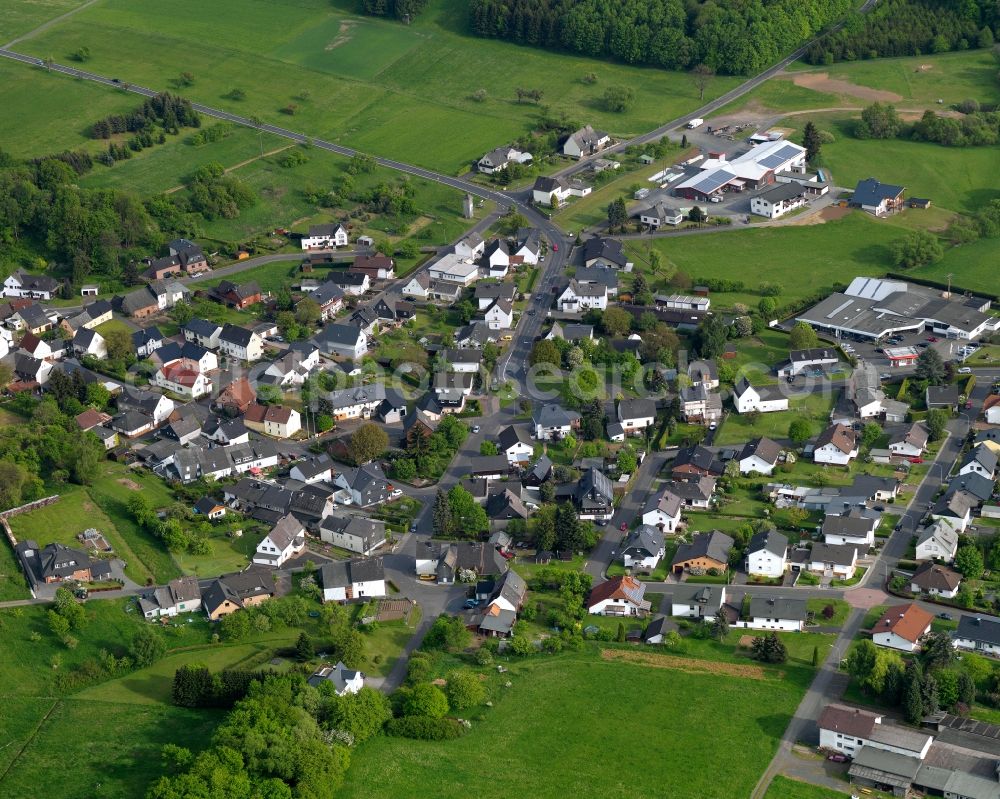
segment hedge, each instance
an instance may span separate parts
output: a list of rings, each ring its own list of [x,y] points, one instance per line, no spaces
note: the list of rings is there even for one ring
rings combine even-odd
[[[903,378],[903,380],[898,391],[896,398],[897,401],[904,401],[908,394],[910,377]]]
[[[454,719],[444,718],[435,718],[427,716],[407,716],[389,720],[386,724],[385,729],[386,733],[391,736],[425,740],[443,740],[457,738],[464,734],[465,730],[461,723]]]

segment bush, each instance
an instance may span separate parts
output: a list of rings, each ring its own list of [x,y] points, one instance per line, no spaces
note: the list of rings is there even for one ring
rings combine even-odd
[[[454,719],[436,718],[424,716],[408,716],[389,720],[385,727],[386,734],[392,736],[423,740],[444,740],[458,738],[465,732],[462,725]]]

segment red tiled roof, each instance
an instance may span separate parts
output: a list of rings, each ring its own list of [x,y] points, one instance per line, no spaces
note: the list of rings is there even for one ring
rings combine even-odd
[[[890,607],[873,628],[873,633],[880,633],[889,631],[912,643],[916,643],[927,630],[933,619],[932,614],[912,603],[906,606]]]

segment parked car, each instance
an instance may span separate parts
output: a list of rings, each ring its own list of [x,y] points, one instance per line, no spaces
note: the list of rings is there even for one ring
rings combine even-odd
[[[403,492],[399,489],[394,489],[390,492],[390,496],[393,498],[397,498],[402,496]]]
[[[946,612],[943,612],[938,614],[938,618],[944,620],[952,620],[952,618],[951,614]]]
[[[419,580],[428,582],[433,581],[437,579],[435,574],[419,574]]]
[[[927,336],[926,341],[933,343],[940,341],[937,337],[933,336]]]
[[[472,598],[468,598],[464,603],[463,607],[469,609],[477,608],[480,603],[479,599]]]
[[[417,523],[418,522],[414,521],[410,523],[409,531],[412,533],[416,532],[418,527]]]
[[[831,753],[827,758],[829,761],[841,763],[845,762],[849,759],[846,755],[838,753]]]
[[[472,428],[472,433],[479,433],[481,429],[479,425],[474,425]]]
[[[620,525],[620,531],[624,532],[628,530],[628,526],[626,522],[622,522]]]
[[[963,367],[958,370],[959,375],[960,374],[971,374],[973,370],[969,367]]]

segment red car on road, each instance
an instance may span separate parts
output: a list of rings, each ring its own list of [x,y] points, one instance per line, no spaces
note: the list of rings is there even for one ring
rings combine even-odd
[[[937,342],[940,340],[936,337],[934,336],[930,336],[925,339],[929,342]]]
[[[552,247],[553,252],[558,252],[559,248],[558,244],[553,242]]]
[[[627,523],[623,521],[620,525],[620,531],[624,532],[627,531],[628,527]]]

